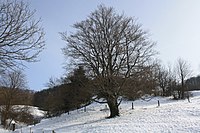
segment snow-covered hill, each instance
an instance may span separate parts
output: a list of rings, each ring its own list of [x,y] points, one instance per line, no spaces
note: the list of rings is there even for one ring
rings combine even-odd
[[[149,102],[138,100],[133,102],[134,106],[133,110],[131,109],[132,103],[131,101],[125,101],[121,104],[120,109],[120,115],[122,116],[110,119],[106,119],[105,117],[109,116],[109,111],[105,110],[106,106],[101,104],[94,103],[87,107],[87,111],[85,112],[82,110],[74,111],[69,114],[64,114],[59,117],[52,118],[43,120],[38,124],[34,126],[31,126],[16,130],[15,133],[30,133],[30,129],[34,133],[52,133],[53,129],[57,133],[113,133],[132,133],[139,132],[150,133],[148,132],[164,133],[177,132],[175,133],[196,132],[200,132],[200,92],[193,92],[194,97],[191,98],[191,104],[186,100],[182,100],[176,101],[169,98],[155,97]],[[157,103],[158,99],[160,102],[160,107],[157,107]]]

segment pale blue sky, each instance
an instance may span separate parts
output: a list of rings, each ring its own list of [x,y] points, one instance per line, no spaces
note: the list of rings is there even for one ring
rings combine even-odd
[[[24,0],[29,2],[32,9],[36,9],[36,17],[41,17],[42,21],[42,25],[46,33],[45,39],[46,41],[46,48],[39,57],[41,61],[36,63],[32,63],[27,65],[28,69],[26,69],[27,80],[28,80],[30,89],[39,90],[45,88],[45,84],[50,77],[58,78],[66,72],[63,68],[65,61],[64,57],[62,53],[61,48],[65,47],[65,42],[62,41],[59,32],[63,32],[65,31],[69,32],[73,30],[71,27],[74,23],[83,20],[93,11],[97,8],[97,5],[102,4],[114,7],[117,13],[124,13],[125,15],[134,17],[138,18],[138,22],[143,25],[143,29],[148,30],[151,35],[151,39],[157,42],[156,50],[160,53],[158,57],[162,60],[163,64],[171,63],[172,65],[180,57],[186,60],[190,63],[195,75],[200,74],[200,51],[200,0]]]

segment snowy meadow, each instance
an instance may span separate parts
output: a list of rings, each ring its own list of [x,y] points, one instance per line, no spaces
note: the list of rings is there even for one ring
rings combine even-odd
[[[189,132],[199,132],[200,130],[200,94],[197,90],[193,92],[193,97],[190,98],[191,102],[189,103],[187,99],[185,100],[172,100],[171,97],[164,98],[160,97],[155,97],[151,100],[147,102],[142,100],[130,101],[123,101],[120,107],[120,117],[109,119],[105,118],[109,115],[109,111],[106,109],[107,105],[103,104],[94,103],[86,107],[86,112],[82,109],[76,110],[69,113],[71,114],[63,114],[60,116],[47,119],[43,119],[39,124],[26,127],[21,129],[17,129],[14,133],[29,133],[31,129],[32,133],[52,133],[52,131],[59,133],[117,133],[131,133],[135,132],[144,133],[154,132],[159,133],[167,133],[174,132],[178,133]],[[158,99],[161,105],[158,108]],[[134,109],[132,109],[132,102],[134,106]],[[5,130],[0,131],[3,133],[7,131],[3,131]]]

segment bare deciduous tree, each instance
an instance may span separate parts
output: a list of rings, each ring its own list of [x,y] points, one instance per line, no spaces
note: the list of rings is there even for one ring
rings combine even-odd
[[[162,90],[162,96],[168,96],[167,92],[167,88],[169,85],[169,73],[164,67],[160,66],[159,65],[158,72],[159,72],[158,75],[158,79],[159,85]]]
[[[0,80],[0,88],[1,103],[3,106],[1,108],[1,124],[4,126],[6,126],[6,120],[8,119],[12,119],[11,113],[12,114],[13,112],[13,105],[15,105],[15,103],[21,103],[18,101],[22,100],[26,100],[21,98],[23,98],[23,97],[20,90],[26,88],[26,82],[25,77],[21,71],[16,71],[12,72],[8,72],[1,75]]]
[[[61,79],[56,78],[52,77],[50,77],[48,82],[46,83],[46,87],[51,88],[52,88],[59,85],[60,83],[61,85]]]
[[[0,71],[3,71],[8,68],[23,66],[23,61],[30,62],[36,61],[36,59],[38,55],[44,47],[44,40],[43,38],[44,34],[43,29],[39,26],[40,22],[40,20],[36,20],[33,18],[35,13],[35,11],[31,11],[28,7],[28,5],[22,1],[12,0],[4,0],[0,1]]]
[[[140,24],[136,23],[136,19],[122,15],[116,14],[113,8],[108,8],[102,5],[100,5],[97,10],[91,13],[89,17],[85,20],[75,24],[73,26],[77,31],[68,36],[66,32],[61,33],[62,38],[67,44],[66,48],[63,49],[65,55],[72,58],[76,64],[83,64],[93,78],[95,91],[99,98],[104,98],[106,101],[110,109],[110,117],[114,117],[119,115],[119,111],[118,107],[121,101],[118,101],[119,97],[122,93],[126,83],[127,79],[134,75],[135,71],[141,69],[148,60],[156,53],[153,49],[155,44],[149,40],[148,33],[143,30],[142,29]]]
[[[180,79],[181,85],[181,89],[180,87],[181,91],[180,89],[181,94],[180,94],[179,98],[184,99],[185,97],[185,90],[186,88],[185,83],[186,77],[187,79],[190,75],[191,77],[192,70],[191,72],[190,66],[188,62],[180,58],[179,58],[177,62],[176,69],[178,78]]]

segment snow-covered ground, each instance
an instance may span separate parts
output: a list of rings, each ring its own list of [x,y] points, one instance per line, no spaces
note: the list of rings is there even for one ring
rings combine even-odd
[[[15,133],[30,133],[30,129],[34,133],[52,133],[53,129],[57,133],[139,133],[169,133],[173,133],[200,132],[200,92],[194,92],[194,97],[190,98],[191,102],[189,104],[188,100],[182,100],[176,101],[169,98],[156,97],[148,102],[140,100],[134,101],[134,109],[132,110],[132,101],[125,101],[121,104],[120,109],[120,115],[122,116],[110,119],[106,119],[107,116],[109,116],[109,110],[103,110],[107,107],[105,105],[94,103],[88,106],[86,113],[82,110],[74,111],[69,114],[64,114],[59,117],[56,117],[42,120],[41,123],[34,126],[31,126],[16,130]],[[157,103],[158,99],[160,102],[160,107],[157,107]],[[6,131],[0,131],[2,133],[6,133]]]
[[[37,107],[29,106],[29,110],[30,114],[31,114],[35,117],[44,117],[46,113],[45,111],[39,110],[39,108]]]

